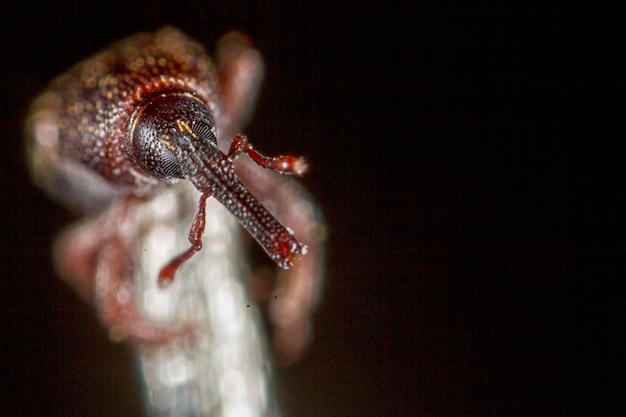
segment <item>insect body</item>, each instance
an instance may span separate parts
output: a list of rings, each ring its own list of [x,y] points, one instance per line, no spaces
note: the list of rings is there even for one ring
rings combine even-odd
[[[137,263],[130,254],[142,232],[133,216],[136,207],[160,194],[172,192],[181,180],[189,180],[201,194],[188,236],[191,246],[161,267],[158,277],[161,288],[170,285],[178,268],[201,249],[207,199],[212,196],[228,209],[280,267],[290,269],[283,282],[284,297],[269,310],[277,326],[277,344],[294,354],[307,342],[308,315],[317,298],[321,275],[323,228],[318,211],[303,190],[291,180],[270,173],[301,175],[307,168],[302,158],[287,156],[269,158],[254,150],[244,135],[236,134],[251,114],[262,75],[262,65],[259,55],[241,34],[229,34],[220,41],[216,66],[199,45],[175,29],[165,28],[153,34],[140,34],[119,42],[81,63],[57,79],[35,102],[27,126],[28,148],[33,178],[53,196],[78,212],[89,215],[83,224],[67,232],[56,245],[56,258],[60,271],[87,299],[96,303],[105,322],[123,336],[144,343],[170,338],[172,333],[147,322],[136,308],[133,280]],[[284,337],[298,328],[299,337]],[[271,214],[261,201],[275,208]],[[250,160],[267,170],[253,168]],[[249,160],[237,159],[244,152]],[[277,217],[294,229],[283,226]]]

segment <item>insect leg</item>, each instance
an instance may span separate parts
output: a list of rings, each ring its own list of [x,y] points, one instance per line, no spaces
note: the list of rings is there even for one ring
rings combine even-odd
[[[204,232],[206,224],[206,200],[210,197],[210,193],[203,193],[200,197],[196,214],[193,221],[189,234],[188,239],[191,244],[191,246],[168,262],[161,270],[159,274],[158,281],[160,288],[165,288],[171,284],[174,278],[176,271],[189,259],[202,248],[202,236]]]
[[[247,154],[255,163],[262,167],[282,174],[295,175],[299,176],[303,175],[307,168],[307,165],[303,158],[300,157],[288,156],[268,157],[253,149],[253,145],[248,142],[247,136],[240,134],[236,134],[232,141],[228,155],[232,159],[236,159],[242,151]]]
[[[219,42],[217,54],[219,88],[223,103],[223,114],[220,120],[220,141],[235,137],[230,146],[229,155],[233,160],[242,152],[246,153],[254,163],[247,158],[240,158],[235,163],[237,175],[251,192],[263,205],[274,208],[272,214],[283,224],[289,225],[302,242],[308,246],[307,255],[301,258],[293,268],[279,271],[279,287],[269,305],[269,315],[274,326],[273,343],[279,360],[286,364],[297,360],[310,340],[312,334],[310,317],[318,304],[324,280],[326,227],[319,209],[308,193],[291,178],[275,175],[273,171],[296,174],[304,172],[304,164],[296,163],[298,159],[275,162],[253,150],[251,146],[246,144],[246,139],[236,135],[248,120],[254,108],[264,70],[260,54],[251,45],[245,36],[237,33],[230,33]],[[257,164],[270,169],[259,170]]]
[[[252,47],[251,41],[243,34],[236,32],[231,32],[220,39],[217,46],[216,55],[218,67],[218,84],[222,101],[223,117],[220,121],[222,125],[220,129],[224,135],[222,139],[228,139],[248,122],[253,113],[264,72],[264,67],[260,53]]]
[[[97,217],[91,219],[72,228],[61,236],[55,244],[55,260],[62,275],[86,300],[96,306],[102,321],[110,329],[112,339],[128,339],[143,345],[158,345],[192,332],[190,328],[178,325],[172,328],[157,326],[143,318],[137,306],[137,294],[133,279],[133,268],[137,266],[132,256],[134,244],[137,238],[137,229],[133,226],[132,203],[125,201],[118,201]]]
[[[268,305],[270,319],[273,325],[273,342],[277,360],[285,364],[293,362],[299,358],[312,337],[312,325],[311,317],[317,306],[324,284],[326,228],[321,212],[308,192],[291,177],[275,175],[271,170],[261,170],[248,159],[242,158],[236,161],[237,173],[249,189],[265,206],[273,207],[272,213],[281,223],[289,225],[302,242],[308,246],[307,255],[301,258],[290,270],[278,270],[278,287]]]

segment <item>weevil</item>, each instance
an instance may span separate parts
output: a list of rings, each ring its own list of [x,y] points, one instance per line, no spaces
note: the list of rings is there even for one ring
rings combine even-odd
[[[138,208],[163,194],[174,194],[182,182],[189,182],[201,193],[187,237],[191,246],[164,260],[156,279],[165,292],[172,281],[184,279],[184,263],[201,250],[207,198],[214,198],[227,208],[282,269],[280,295],[270,304],[269,315],[275,325],[274,340],[278,349],[294,355],[306,344],[309,333],[309,315],[318,298],[322,280],[324,228],[320,212],[307,192],[292,179],[282,174],[300,176],[307,170],[304,159],[290,156],[268,157],[255,150],[245,135],[239,133],[252,115],[264,70],[261,56],[246,36],[235,32],[227,34],[218,43],[215,63],[202,46],[175,28],[167,27],[153,33],[141,33],[113,44],[56,78],[33,103],[26,126],[27,152],[33,180],[54,198],[83,216],[83,220],[63,233],[55,245],[55,260],[60,273],[83,297],[96,306],[104,323],[121,336],[141,344],[162,343],[181,333],[181,325],[172,330],[152,323],[142,315],[136,301],[137,293],[133,278],[139,265],[132,254],[144,227],[134,216]]]

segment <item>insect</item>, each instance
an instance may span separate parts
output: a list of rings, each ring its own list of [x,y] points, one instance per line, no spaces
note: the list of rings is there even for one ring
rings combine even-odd
[[[267,157],[253,148],[246,136],[238,133],[252,115],[263,73],[262,58],[243,34],[229,33],[218,42],[215,64],[200,45],[175,28],[167,27],[153,33],[140,33],[110,46],[59,76],[34,102],[26,125],[27,151],[33,180],[53,197],[84,217],[81,222],[64,232],[55,244],[55,261],[62,276],[86,299],[96,306],[104,323],[118,336],[143,345],[166,343],[190,332],[193,324],[164,325],[155,322],[142,313],[137,277],[149,274],[138,260],[149,233],[160,227],[181,228],[176,222],[194,212],[188,234],[189,246],[162,259],[154,278],[162,292],[185,278],[185,266],[202,249],[207,211],[216,210],[214,205],[206,206],[211,196],[224,206],[282,269],[274,297],[269,306],[269,316],[274,325],[274,346],[288,361],[299,355],[310,336],[309,317],[319,297],[323,274],[325,228],[319,210],[301,185],[284,175],[301,176],[306,170],[304,159],[291,156]],[[199,198],[194,211],[189,201],[191,196]]]

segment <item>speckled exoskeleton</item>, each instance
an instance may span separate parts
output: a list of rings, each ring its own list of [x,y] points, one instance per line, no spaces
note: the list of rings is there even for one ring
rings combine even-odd
[[[179,248],[166,259],[150,259],[158,265],[159,291],[168,291],[185,277],[186,266],[179,268],[202,248],[207,199],[212,196],[228,209],[280,267],[279,287],[269,305],[269,316],[275,327],[273,335],[276,348],[288,358],[297,357],[309,338],[309,316],[318,298],[322,280],[324,228],[318,208],[301,186],[287,175],[301,175],[307,169],[303,159],[287,156],[269,158],[254,150],[244,135],[238,134],[253,112],[263,73],[262,59],[244,35],[232,32],[219,40],[215,64],[201,46],[179,31],[168,27],[153,33],[143,33],[115,43],[62,74],[34,101],[27,124],[27,148],[32,177],[53,197],[85,218],[62,234],[55,244],[55,261],[62,276],[86,299],[96,306],[104,323],[117,335],[141,344],[161,344],[189,332],[194,323],[166,325],[152,321],[138,306],[137,276],[148,273],[138,259],[147,230],[174,224],[181,218],[192,218],[187,249]],[[178,218],[167,218],[169,211],[153,203],[165,195],[177,205]],[[191,197],[199,199],[196,208],[187,203]]]

